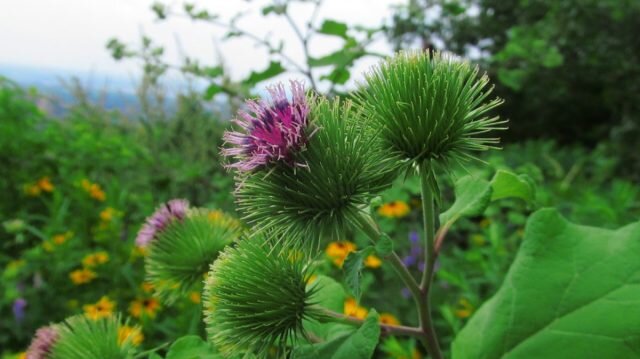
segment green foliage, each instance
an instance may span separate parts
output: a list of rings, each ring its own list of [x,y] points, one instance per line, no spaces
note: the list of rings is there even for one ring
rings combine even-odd
[[[485,303],[459,335],[453,345],[453,358],[483,357],[494,358],[506,356],[515,358],[542,357],[554,358],[605,357],[632,357],[638,355],[638,346],[632,342],[640,335],[640,313],[635,303],[640,293],[639,262],[636,257],[640,249],[640,224],[635,223],[614,231],[572,224],[560,216],[556,210],[545,209],[538,212],[529,219],[523,243],[503,285],[492,299]]]
[[[63,323],[56,326],[59,336],[54,345],[50,357],[53,359],[75,359],[98,358],[117,358],[128,359],[133,358],[136,352],[130,338],[120,338],[119,331],[121,325],[119,317],[112,317],[95,320],[89,319],[84,316],[75,316],[68,319]]]
[[[275,347],[279,353],[285,352],[288,341],[295,341],[302,334],[303,318],[314,318],[314,312],[310,307],[315,290],[306,287],[309,276],[308,260],[302,251],[289,248],[275,248],[261,236],[240,240],[235,247],[228,247],[211,266],[211,270],[206,281],[204,294],[207,329],[210,339],[222,353],[229,354],[249,353],[254,352],[259,355],[263,355]]]
[[[535,188],[527,178],[525,175],[517,175],[511,172],[502,170],[498,170],[491,182],[491,187],[493,190],[491,196],[492,201],[504,198],[515,197],[523,200],[528,203],[533,203],[535,200]]]
[[[296,347],[292,355],[293,358],[307,358],[318,359],[325,358],[348,359],[364,359],[371,358],[377,345],[380,334],[380,328],[378,324],[378,315],[373,309],[369,314],[360,328],[352,333],[346,333],[336,337],[329,341],[322,343]]]
[[[172,344],[165,358],[166,359],[220,359],[224,358],[214,350],[210,344],[204,341],[198,336],[191,335],[189,336],[181,337]]]
[[[152,242],[148,250],[149,252],[145,259],[145,269],[148,281],[153,284],[156,290],[156,296],[162,299],[168,304],[185,297],[191,292],[201,292],[203,278],[208,271],[210,265],[224,248],[239,238],[242,230],[238,221],[218,211],[213,211],[198,209],[193,209],[184,220],[171,222]]]
[[[440,215],[440,222],[443,223],[455,222],[460,216],[477,216],[483,213],[492,198],[492,194],[493,190],[491,184],[487,181],[470,175],[460,178],[455,184],[455,201],[451,207]]]
[[[448,168],[451,162],[459,162],[473,157],[471,151],[480,151],[496,147],[499,138],[485,137],[485,133],[501,129],[505,121],[501,121],[496,117],[486,117],[488,112],[501,104],[502,100],[497,99],[486,101],[492,90],[485,88],[490,81],[487,76],[479,76],[477,67],[446,54],[436,53],[417,52],[404,52],[382,63],[371,73],[367,75],[366,85],[357,93],[358,101],[373,118],[372,124],[381,134],[382,140],[389,153],[407,160],[409,165],[433,162]]]
[[[361,250],[349,253],[343,265],[344,275],[344,281],[347,286],[358,302],[361,296],[361,279],[364,262],[369,255],[374,251],[374,247],[368,247]]]
[[[309,124],[307,130],[308,142],[303,150],[296,154],[295,161],[305,167],[291,166],[287,164],[278,164],[271,168],[238,175],[236,197],[244,219],[257,230],[274,229],[287,236],[294,235],[312,245],[318,245],[318,240],[324,236],[339,238],[378,191],[388,185],[390,178],[391,160],[382,156],[383,150],[374,138],[365,135],[370,130],[361,124],[358,111],[349,101],[341,102],[337,100],[312,99]]]

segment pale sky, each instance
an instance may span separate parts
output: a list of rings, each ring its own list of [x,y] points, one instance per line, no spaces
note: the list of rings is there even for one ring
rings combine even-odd
[[[194,23],[187,19],[180,18],[162,22],[154,22],[155,16],[150,9],[153,0],[0,0],[0,64],[8,64],[129,76],[139,73],[139,67],[130,61],[122,62],[113,61],[105,47],[107,40],[115,36],[126,43],[138,44],[141,33],[146,34],[157,42],[165,46],[168,61],[180,63],[180,54],[178,42],[185,53],[200,60],[204,64],[213,64],[217,62],[216,48],[220,50],[233,78],[242,78],[251,70],[259,70],[266,67],[268,60],[264,51],[255,47],[251,41],[242,40],[220,41],[224,31],[209,24]],[[256,0],[249,2],[241,0],[195,0],[190,2],[206,8],[211,12],[220,14],[227,19],[239,10],[250,10],[253,14],[240,22],[240,26],[258,35],[270,33],[275,37],[284,39],[287,46],[286,53],[295,59],[301,59],[301,53],[293,34],[284,20],[273,15],[263,18],[259,10],[270,1]],[[391,13],[390,8],[392,4],[403,3],[407,0],[326,0],[317,19],[328,18],[353,24],[375,26],[389,20]],[[328,36],[321,36],[311,43],[314,55],[322,55],[339,48],[341,40]],[[311,9],[309,4],[296,4],[292,9],[295,18],[302,23],[307,19]],[[360,71],[365,70],[377,60],[369,59],[360,62],[357,67]],[[390,52],[390,48],[383,40],[374,47],[382,53]],[[166,0],[162,2],[181,9],[182,0]]]

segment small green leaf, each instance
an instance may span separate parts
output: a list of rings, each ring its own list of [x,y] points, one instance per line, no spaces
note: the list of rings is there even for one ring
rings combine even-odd
[[[319,58],[309,58],[309,66],[314,67],[331,66],[329,65],[343,66],[349,63],[350,59],[349,57],[343,49],[342,49],[332,53]]]
[[[211,83],[207,88],[204,93],[203,98],[207,100],[211,100],[215,95],[223,91],[222,87],[215,83]]]
[[[379,241],[376,243],[375,248],[376,251],[380,256],[385,257],[390,254],[393,250],[393,242],[388,235],[384,234],[383,234]]]
[[[252,72],[248,78],[244,82],[250,85],[254,85],[260,82],[276,76],[286,71],[286,69],[282,66],[280,62],[275,61],[271,61],[267,69],[259,72]]]
[[[528,221],[523,242],[502,286],[494,296],[479,309],[456,338],[452,347],[452,358],[551,358],[638,358],[640,352],[640,221],[616,230],[610,230],[570,223],[554,209],[543,209],[533,214]]]
[[[345,23],[339,22],[332,20],[325,20],[318,31],[318,33],[322,33],[322,34],[338,36],[343,38],[347,38],[347,33],[348,27]]]
[[[380,336],[379,316],[373,308],[359,329],[352,333],[346,333],[336,337],[329,341],[317,344],[305,345],[296,347],[292,354],[292,358],[318,359],[330,358],[337,359],[368,359],[372,357]]]
[[[215,78],[223,74],[224,71],[222,66],[217,66],[213,67],[205,67],[202,69],[202,73],[206,76],[211,78]]]
[[[361,294],[361,280],[362,270],[366,257],[370,255],[373,250],[373,247],[368,247],[361,250],[349,253],[343,265],[344,281],[348,288],[355,298],[359,301]]]
[[[336,68],[332,71],[332,72],[327,75],[321,77],[321,79],[325,79],[331,81],[332,83],[339,84],[341,85],[346,83],[350,77],[350,72],[344,68],[340,67]]]
[[[166,359],[214,359],[223,358],[218,354],[216,354],[212,347],[198,336],[193,335],[189,335],[180,338],[173,343],[166,356]]]
[[[278,15],[284,14],[286,11],[286,6],[284,5],[270,5],[263,8],[262,7],[262,12],[263,16],[266,16],[270,14],[270,13],[274,13]]]
[[[531,204],[535,198],[535,189],[531,183],[523,176],[519,176],[511,172],[502,170],[498,170],[491,181],[491,186],[493,190],[491,198],[492,201],[512,197],[519,198]]]
[[[454,189],[456,198],[454,204],[445,212],[440,215],[440,223],[454,222],[459,218],[465,216],[474,216],[482,214],[490,202],[492,191],[491,184],[486,180],[469,175],[461,178],[455,183]]]

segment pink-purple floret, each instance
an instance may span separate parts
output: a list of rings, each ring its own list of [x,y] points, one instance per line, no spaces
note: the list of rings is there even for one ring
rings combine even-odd
[[[149,245],[157,235],[165,229],[168,224],[175,220],[181,220],[186,217],[189,207],[189,201],[182,199],[173,199],[166,203],[159,206],[151,216],[147,218],[145,223],[140,230],[136,238],[136,245],[142,247]]]
[[[51,326],[43,327],[37,330],[33,339],[26,353],[26,359],[44,359],[48,357],[51,352],[54,345],[58,339],[59,336],[57,330]]]
[[[256,100],[247,101],[248,111],[239,111],[239,117],[233,121],[242,128],[243,132],[226,132],[223,138],[225,142],[234,146],[222,150],[223,155],[229,157],[235,157],[237,161],[227,166],[242,171],[249,171],[272,162],[279,161],[294,165],[293,154],[304,146],[307,140],[305,133],[308,122],[309,107],[305,95],[304,86],[299,82],[291,80],[291,101],[287,98],[285,88],[282,83],[268,89],[272,101]]]

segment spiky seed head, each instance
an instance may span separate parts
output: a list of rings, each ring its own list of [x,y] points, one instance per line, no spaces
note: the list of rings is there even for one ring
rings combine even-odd
[[[52,351],[54,346],[59,338],[58,328],[54,325],[43,327],[37,330],[33,339],[26,353],[26,359],[44,359],[48,358]]]
[[[236,198],[244,219],[258,231],[269,229],[279,230],[285,237],[300,235],[310,240],[328,236],[339,237],[350,224],[353,217],[367,205],[376,193],[390,184],[395,174],[391,169],[397,160],[384,155],[384,150],[356,107],[350,101],[330,100],[322,98],[313,98],[309,100],[309,123],[304,134],[308,140],[304,150],[294,153],[292,159],[300,166],[291,166],[285,163],[274,163],[255,171],[238,174],[236,178],[237,185]]]
[[[434,163],[449,168],[451,161],[457,162],[474,157],[472,152],[496,148],[500,138],[486,136],[489,132],[506,129],[503,121],[496,117],[488,117],[488,112],[501,104],[502,100],[497,98],[489,100],[492,88],[486,75],[479,75],[478,67],[449,54],[439,52],[405,51],[384,61],[366,75],[366,81],[356,93],[357,100],[375,120],[370,123],[379,130],[382,139],[390,154],[396,155],[406,160],[408,165],[417,164]]]
[[[191,209],[182,220],[169,223],[148,246],[148,254],[145,259],[145,267],[148,281],[154,285],[154,294],[166,304],[171,304],[181,298],[185,298],[191,291],[201,291],[203,279],[209,269],[210,264],[216,259],[221,251],[240,236],[242,228],[237,220],[218,210]]]
[[[57,325],[59,338],[56,342],[48,359],[75,359],[98,358],[117,358],[128,359],[133,358],[136,353],[135,347],[131,340],[120,340],[119,334],[119,330],[121,326],[121,321],[119,316],[111,316],[96,320],[90,319],[83,315],[79,315],[66,319],[64,323]]]
[[[228,246],[212,266],[205,285],[204,294],[205,320],[209,337],[219,350],[226,355],[251,352],[261,355],[275,347],[280,354],[286,352],[285,348],[301,336],[303,318],[313,317],[314,312],[310,307],[310,300],[315,290],[307,288],[306,284],[310,276],[307,257],[300,252],[273,246],[270,241],[261,236],[254,237],[240,240],[235,247]]]
[[[153,214],[146,219],[136,238],[136,246],[145,247],[151,243],[171,222],[181,220],[186,216],[189,209],[189,204],[187,200],[181,199],[173,199],[159,206]]]

